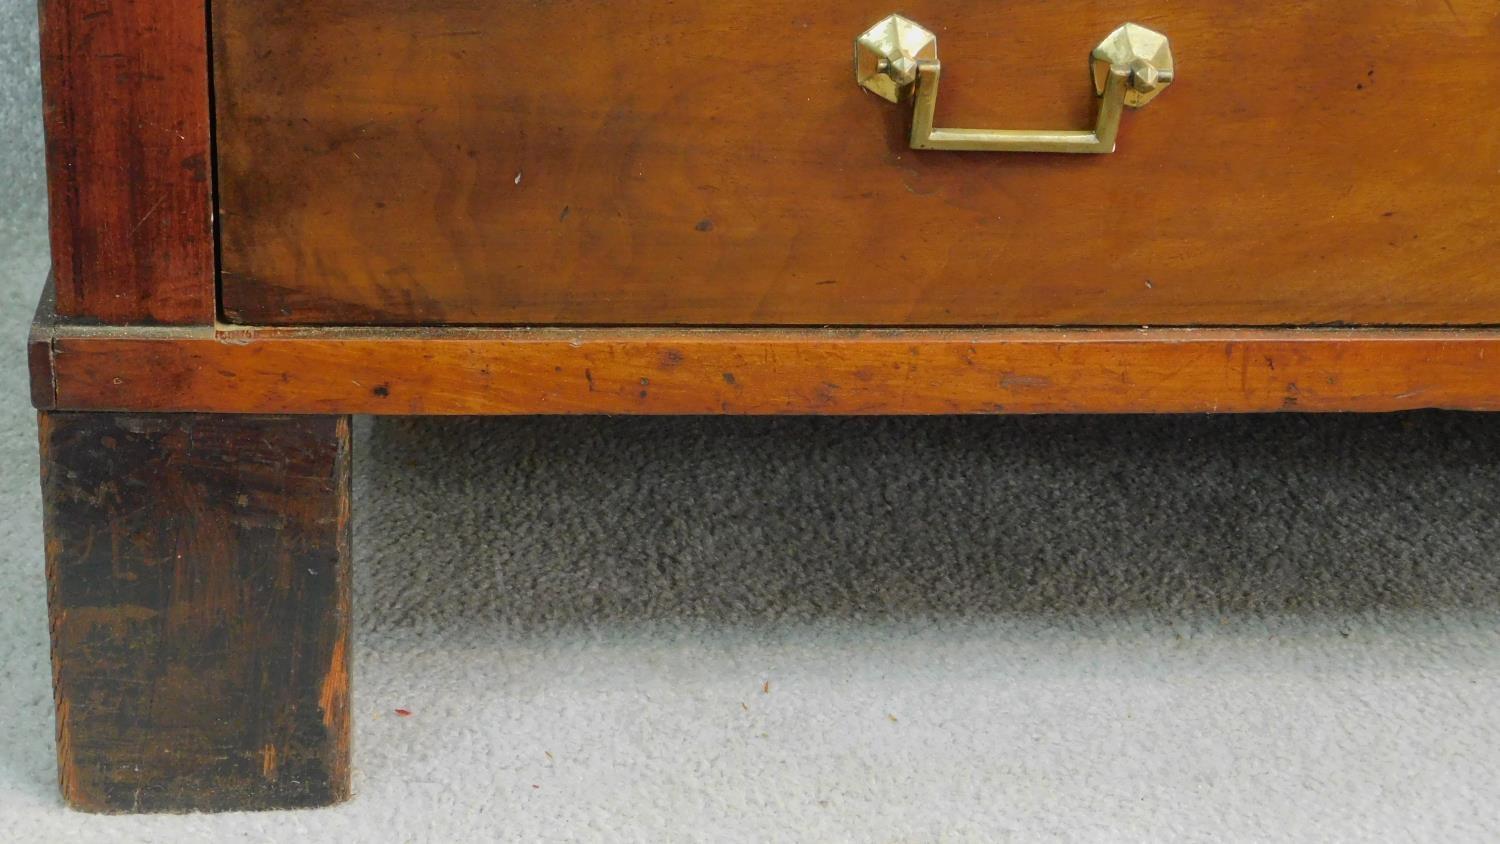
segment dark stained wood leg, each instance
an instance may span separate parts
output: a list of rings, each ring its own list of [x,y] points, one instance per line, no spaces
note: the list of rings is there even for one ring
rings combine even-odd
[[[60,783],[64,799],[75,808],[99,812],[216,811],[313,807],[339,802],[349,795],[350,429],[348,416],[289,417],[42,412],[40,424]]]

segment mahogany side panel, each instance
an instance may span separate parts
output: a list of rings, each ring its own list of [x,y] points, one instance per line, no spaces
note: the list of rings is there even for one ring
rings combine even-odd
[[[1424,408],[1500,409],[1500,332],[1475,330],[1078,330],[1034,329],[841,331],[792,329],[674,331],[662,329],[389,329],[339,330],[159,330],[155,336],[56,336],[51,343],[59,408],[237,412],[413,414],[863,414],[1388,411]]]
[[[43,89],[53,258],[59,314],[112,323],[183,324],[212,322],[215,305],[215,251],[213,239],[207,17],[204,3],[185,0],[39,0]]]
[[[349,794],[350,456],[348,418],[64,413],[42,413],[40,431],[60,786],[69,805],[89,811],[220,811],[318,806],[342,800]]]

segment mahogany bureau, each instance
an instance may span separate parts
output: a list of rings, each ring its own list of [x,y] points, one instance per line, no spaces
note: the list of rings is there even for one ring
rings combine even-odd
[[[877,414],[1339,411],[1500,408],[1500,5],[1491,0],[907,0],[687,0],[510,2],[487,0],[40,0],[54,269],[29,346],[40,423],[61,790],[71,806],[98,811],[214,810],[325,805],[349,796],[350,414]]]

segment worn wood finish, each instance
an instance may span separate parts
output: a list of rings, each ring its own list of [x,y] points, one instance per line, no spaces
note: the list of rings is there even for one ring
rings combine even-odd
[[[39,0],[52,247],[59,313],[115,323],[208,323],[214,318],[215,252],[213,245],[207,25],[205,4],[185,0]]]
[[[31,395],[33,406],[39,410],[51,410],[55,405],[56,378],[52,368],[52,337],[59,320],[55,310],[56,304],[56,292],[53,279],[50,275],[39,301],[27,339],[27,353]]]
[[[55,377],[51,363],[52,341],[45,331],[34,328],[28,338],[27,351],[32,402],[34,407],[41,410],[51,409],[55,404]]]
[[[55,404],[55,378],[51,368],[51,344],[50,339],[33,335],[28,341],[27,347],[32,403],[38,409],[51,409]]]
[[[898,9],[938,32],[944,63],[941,125],[1060,128],[1090,125],[1095,104],[1085,66],[1089,49],[1128,19],[1168,33],[1180,64],[1176,84],[1144,111],[1127,115],[1117,154],[1097,156],[915,152],[905,145],[910,106],[899,108],[859,91],[849,66],[853,37],[896,7],[887,0],[485,3],[460,0],[214,0],[226,312],[233,322],[306,324],[443,323],[1105,325],[1500,324],[1500,108],[1500,6],[1491,0],[1164,0],[910,1]]]
[[[40,419],[60,778],[63,795],[72,806],[91,811],[210,811],[318,806],[345,799],[349,786],[349,423],[347,418],[43,413]]]
[[[127,335],[61,329],[51,340],[59,408],[180,411],[411,414],[870,414],[1329,411],[1388,411],[1423,408],[1500,409],[1500,332],[1473,330],[1093,330],[1034,329],[837,331],[809,329],[674,330],[666,329],[234,330],[183,330]]]

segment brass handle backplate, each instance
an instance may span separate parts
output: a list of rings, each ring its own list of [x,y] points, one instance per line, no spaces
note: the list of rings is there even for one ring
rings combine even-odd
[[[915,106],[911,134],[911,147],[926,150],[1113,153],[1123,107],[1140,108],[1170,85],[1175,71],[1167,37],[1130,22],[1118,28],[1093,50],[1090,59],[1095,91],[1102,100],[1094,130],[1002,130],[935,128],[933,122],[941,74],[935,34],[899,15],[888,16],[855,39],[855,74],[860,86],[894,103],[915,95]]]

